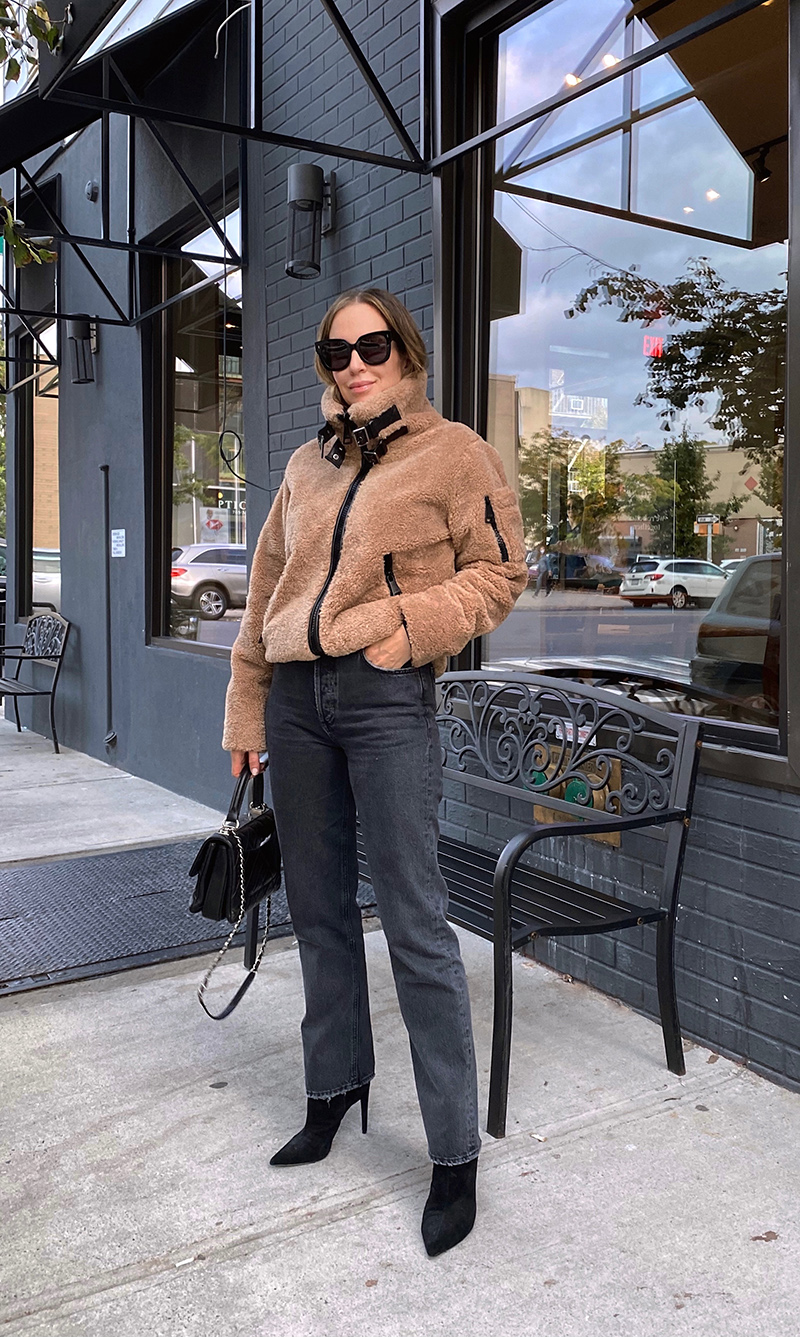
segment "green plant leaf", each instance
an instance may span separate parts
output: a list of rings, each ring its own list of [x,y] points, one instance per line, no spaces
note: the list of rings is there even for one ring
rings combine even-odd
[[[29,11],[27,18],[28,32],[38,41],[46,41],[47,37],[48,27],[38,14]]]
[[[16,82],[19,80],[21,69],[19,62],[14,56],[8,62],[6,68],[6,82]]]

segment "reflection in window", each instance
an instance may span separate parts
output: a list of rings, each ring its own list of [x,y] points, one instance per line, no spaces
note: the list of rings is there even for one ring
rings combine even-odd
[[[247,596],[245,482],[242,415],[242,320],[240,271],[193,256],[222,254],[222,244],[210,228],[184,245],[185,259],[167,262],[169,295],[187,290],[186,298],[167,309],[164,346],[169,403],[167,431],[171,436],[171,529],[163,540],[170,554],[171,634],[203,643],[231,645],[236,636]],[[224,232],[238,250],[239,211],[224,220]]]
[[[483,661],[535,668],[604,670],[611,681],[635,668],[658,679],[660,702],[762,726],[777,723],[780,556],[781,532],[783,460],[787,242],[787,3],[778,0],[727,23],[722,31],[684,46],[504,138],[497,149],[492,244],[487,432],[518,491],[528,548],[529,586],[511,617],[489,639]],[[498,41],[497,120],[535,103],[669,34],[714,8],[698,2],[649,8],[646,24],[630,4],[588,5],[582,0],[556,0],[507,30]],[[719,565],[727,558],[741,562],[728,576]],[[747,616],[753,624],[745,637],[736,630]]]
[[[29,413],[31,462],[32,506],[30,538],[31,548],[31,578],[30,601],[33,612],[48,610],[61,611],[61,569],[58,429],[59,415],[58,367],[46,367],[30,381]],[[38,361],[46,351],[54,360],[57,356],[57,328],[53,323],[37,331],[39,344],[28,343],[29,354]]]

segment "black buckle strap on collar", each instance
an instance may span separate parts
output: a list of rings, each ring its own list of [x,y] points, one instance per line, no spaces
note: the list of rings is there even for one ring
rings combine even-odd
[[[388,435],[380,435],[394,424],[401,421],[401,414],[395,404],[371,420],[363,427],[352,429],[352,435],[355,442],[360,448],[364,458],[375,464],[387,453],[388,443],[407,433],[408,429],[404,424]]]
[[[371,464],[378,463],[380,458],[386,454],[389,443],[408,432],[408,428],[403,424],[387,436],[380,435],[394,424],[401,422],[401,415],[397,407],[393,405],[363,426],[355,426],[350,419],[346,409],[342,415],[343,426],[340,440],[328,423],[319,431],[318,436],[321,456],[327,459],[339,469],[345,457],[344,442],[351,440],[360,448],[363,458]],[[324,456],[324,446],[334,437],[333,443],[328,453]]]
[[[326,423],[318,432],[317,437],[320,449],[320,456],[329,460],[336,468],[340,468],[345,458],[345,450],[330,424]],[[324,455],[326,443],[333,440],[330,450]]]

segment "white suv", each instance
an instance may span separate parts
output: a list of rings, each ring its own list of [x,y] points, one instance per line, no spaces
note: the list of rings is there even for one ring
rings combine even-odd
[[[634,604],[649,606],[659,603],[668,603],[675,609],[683,609],[690,603],[711,604],[722,590],[727,579],[726,572],[714,563],[698,559],[654,559],[639,558],[635,566],[625,575],[619,592],[621,597]]]

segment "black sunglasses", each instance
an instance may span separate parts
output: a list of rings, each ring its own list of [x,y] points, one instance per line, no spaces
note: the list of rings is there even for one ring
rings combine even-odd
[[[354,349],[364,364],[374,366],[385,363],[390,357],[392,341],[400,343],[393,331],[385,330],[361,335],[354,344],[342,339],[325,339],[315,343],[316,352],[323,366],[330,371],[344,371],[349,366]]]

